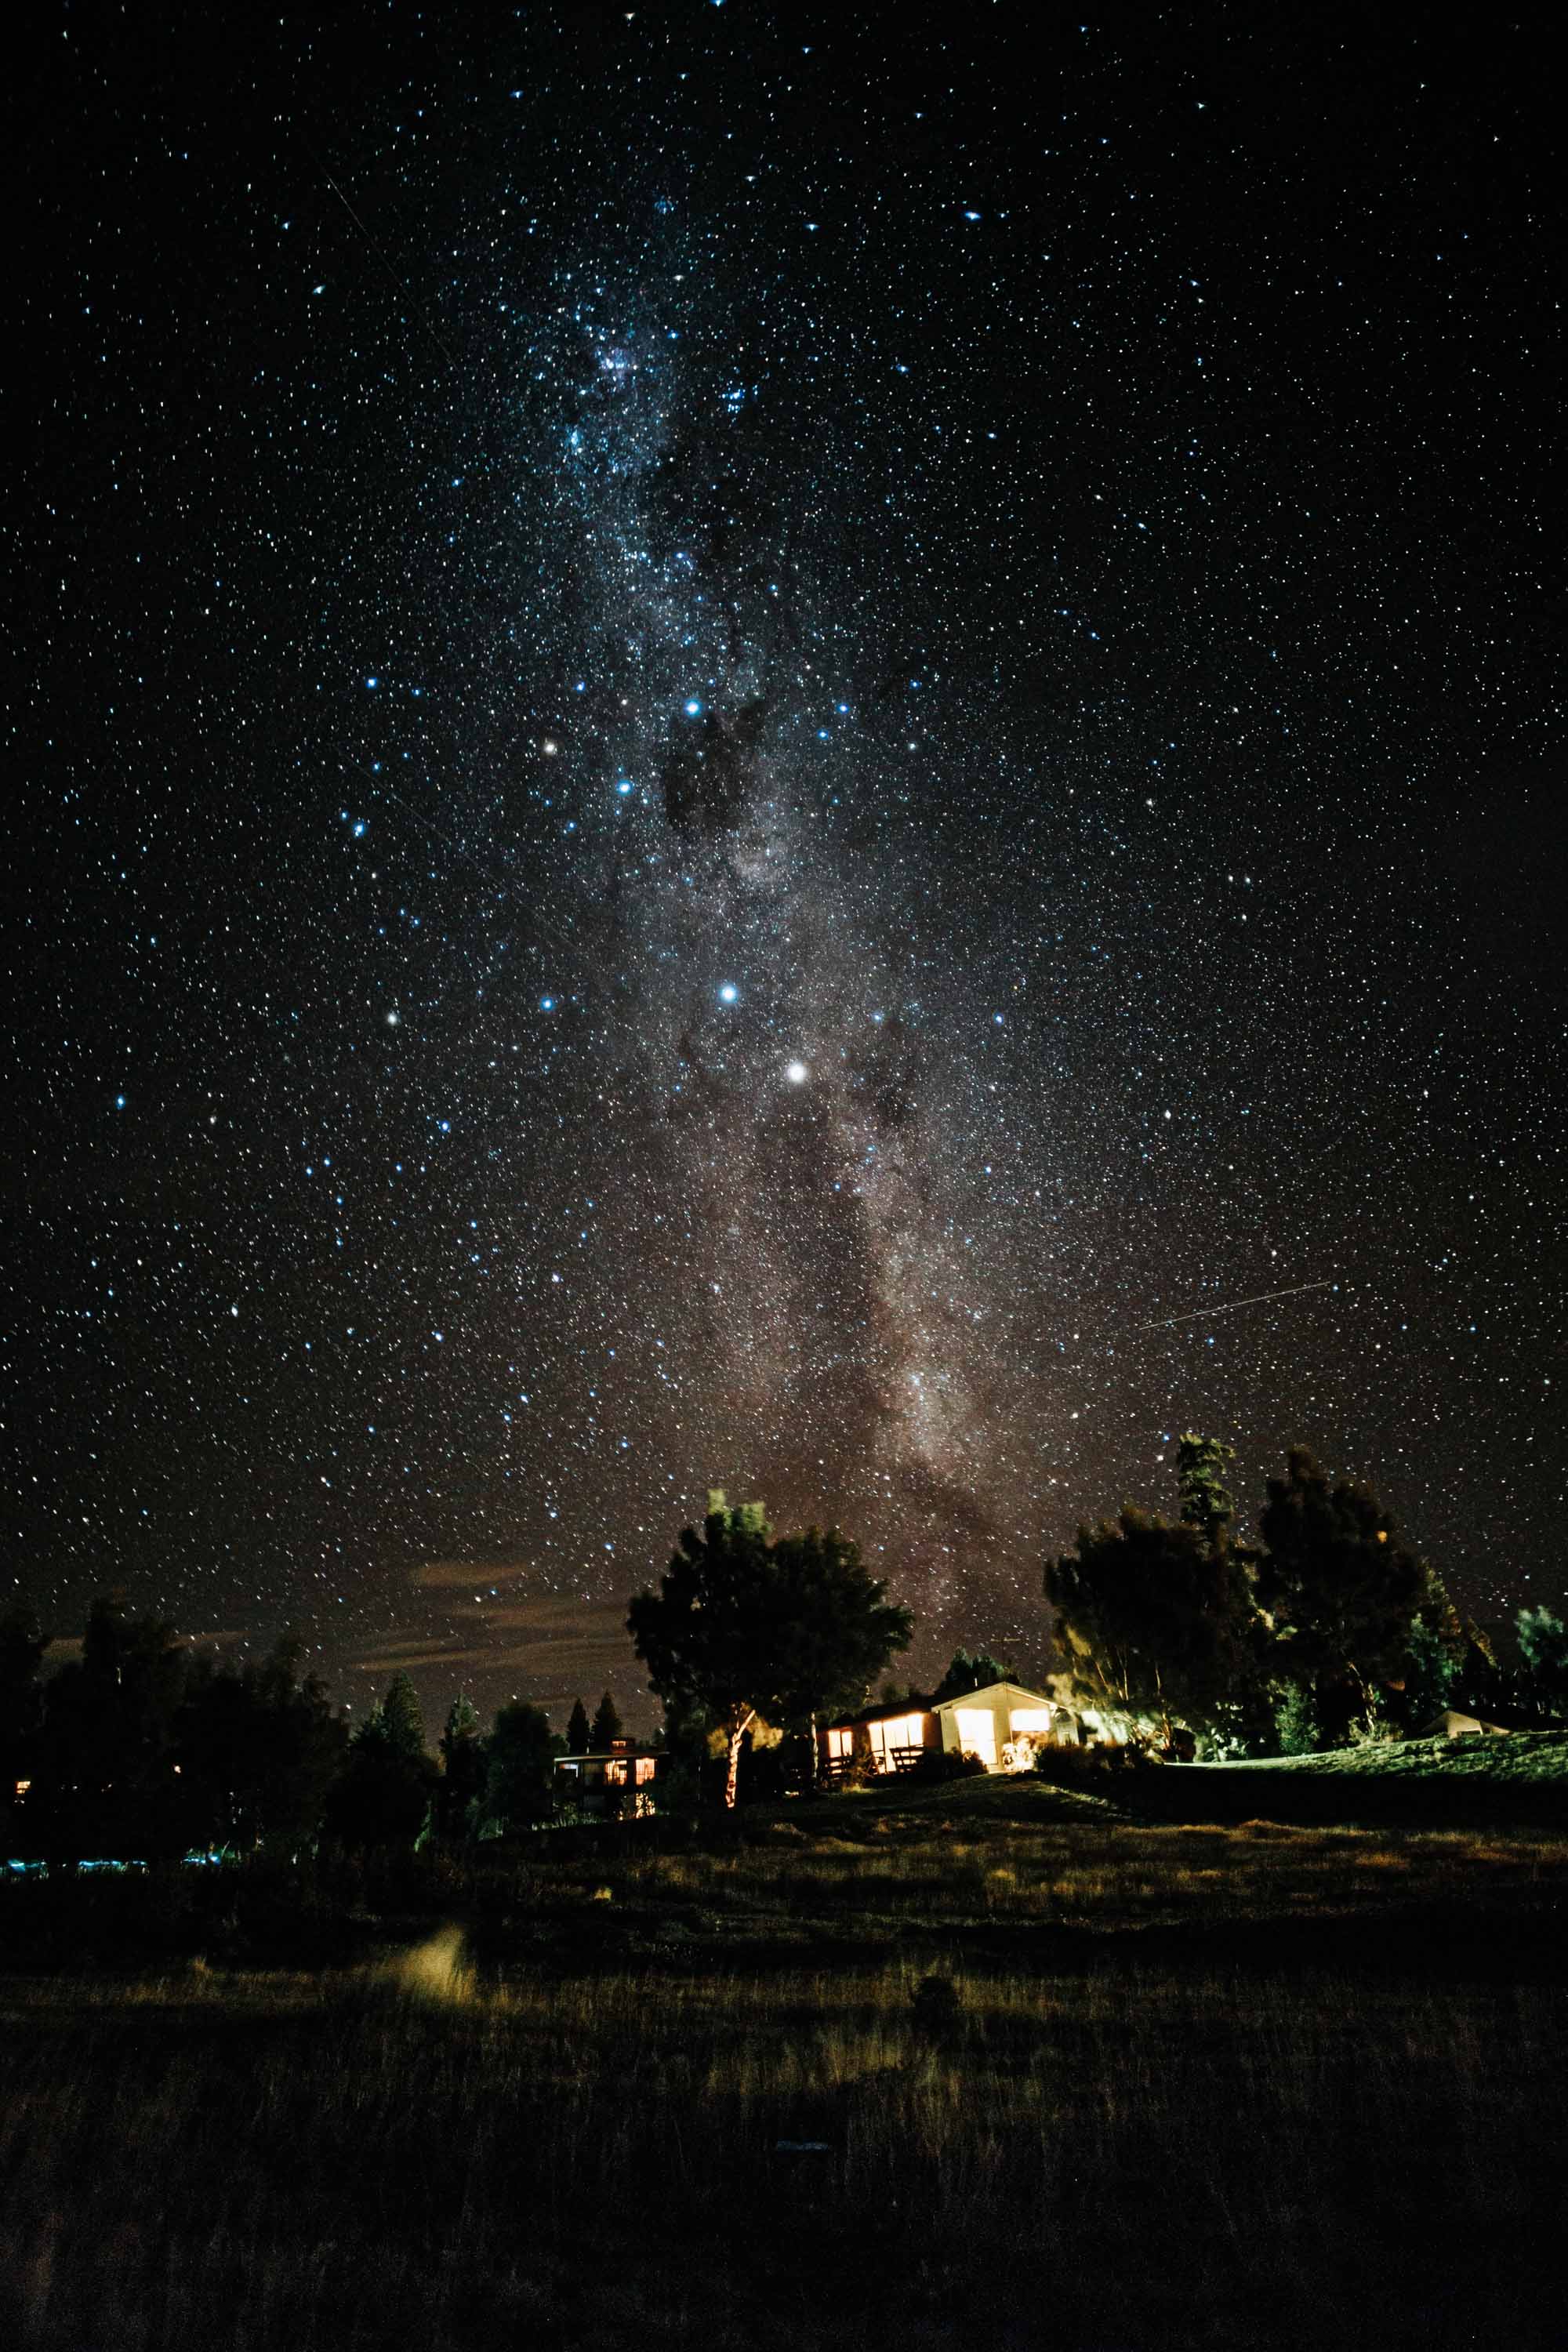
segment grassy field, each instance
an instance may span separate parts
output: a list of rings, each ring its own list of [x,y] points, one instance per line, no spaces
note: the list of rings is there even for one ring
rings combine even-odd
[[[1565,1840],[1549,1834],[1142,1824],[1040,1783],[971,1782],[891,1806],[865,1799],[796,1809],[731,1839],[542,1838],[478,1870],[430,1862],[388,1881],[297,1886],[300,1919],[347,1910],[375,1953],[349,1967],[288,1971],[247,1963],[258,1917],[275,1937],[278,1884],[232,1882],[182,1921],[206,1947],[148,1970],[0,1974],[0,2339],[29,2352],[340,2352],[390,2344],[595,2352],[617,2334],[660,2352],[688,2346],[810,2352],[883,2331],[903,2347],[1182,2347],[1560,2344]],[[0,1951],[58,1950],[67,1890],[4,1889]],[[154,1895],[89,1890],[104,1911]]]

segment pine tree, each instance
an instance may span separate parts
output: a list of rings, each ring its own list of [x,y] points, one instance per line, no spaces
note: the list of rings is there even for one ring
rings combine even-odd
[[[568,1722],[565,1737],[568,1755],[584,1756],[590,1752],[594,1745],[590,1720],[583,1700],[579,1695],[574,1700]]]
[[[460,1837],[468,1824],[469,1810],[484,1785],[487,1766],[478,1709],[465,1695],[453,1700],[439,1743],[443,1776],[436,1799],[436,1823],[440,1835],[450,1840]]]
[[[608,1752],[623,1735],[622,1722],[610,1692],[607,1688],[603,1694],[594,1717],[591,1732],[591,1753],[601,1754]]]
[[[421,1706],[412,1681],[405,1672],[398,1671],[389,1685],[380,1710],[388,1744],[395,1754],[412,1759],[424,1757],[426,1750],[425,1727]]]

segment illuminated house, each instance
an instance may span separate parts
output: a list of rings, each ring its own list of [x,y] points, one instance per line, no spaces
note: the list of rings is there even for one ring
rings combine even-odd
[[[820,1728],[818,1736],[819,1766],[828,1779],[840,1780],[856,1768],[881,1774],[913,1769],[927,1750],[975,1754],[990,1771],[1028,1769],[1037,1746],[1079,1736],[1077,1720],[1055,1699],[1004,1680],[936,1703],[915,1698],[856,1712]]]
[[[619,1739],[607,1751],[584,1755],[563,1755],[555,1759],[553,1786],[555,1812],[626,1819],[652,1813],[655,1810],[655,1784],[666,1759],[661,1752],[641,1750],[634,1741]]]

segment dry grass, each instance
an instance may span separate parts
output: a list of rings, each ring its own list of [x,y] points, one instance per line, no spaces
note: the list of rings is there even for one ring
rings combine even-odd
[[[200,1962],[136,1980],[0,1978],[0,2341],[34,2352],[357,2352],[385,2344],[595,2352],[618,2333],[651,2352],[813,2352],[884,2332],[913,2350],[981,2337],[1007,2347],[1446,2347],[1488,2333],[1518,2347],[1559,2343],[1561,1986],[1457,1967],[1433,1920],[1487,1920],[1506,1959],[1568,1865],[1562,1844],[1452,1836],[1408,1838],[1010,1826],[988,1835],[927,1820],[922,1832],[787,1838],[738,1851],[527,1863],[492,1887],[468,1936],[451,1927],[386,1962],[331,1975],[247,1973]],[[1347,1919],[1363,1941],[1322,1954],[1311,1937]],[[953,1986],[953,2002],[920,1995],[933,1971]]]

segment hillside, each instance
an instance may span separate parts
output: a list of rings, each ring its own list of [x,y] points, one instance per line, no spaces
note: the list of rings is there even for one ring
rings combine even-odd
[[[1114,1787],[1115,1800],[1138,1817],[1172,1822],[1236,1822],[1259,1817],[1312,1825],[1335,1823],[1421,1826],[1568,1826],[1568,1731],[1519,1732],[1502,1736],[1480,1734],[1453,1739],[1389,1740],[1353,1748],[1299,1757],[1154,1768]]]

